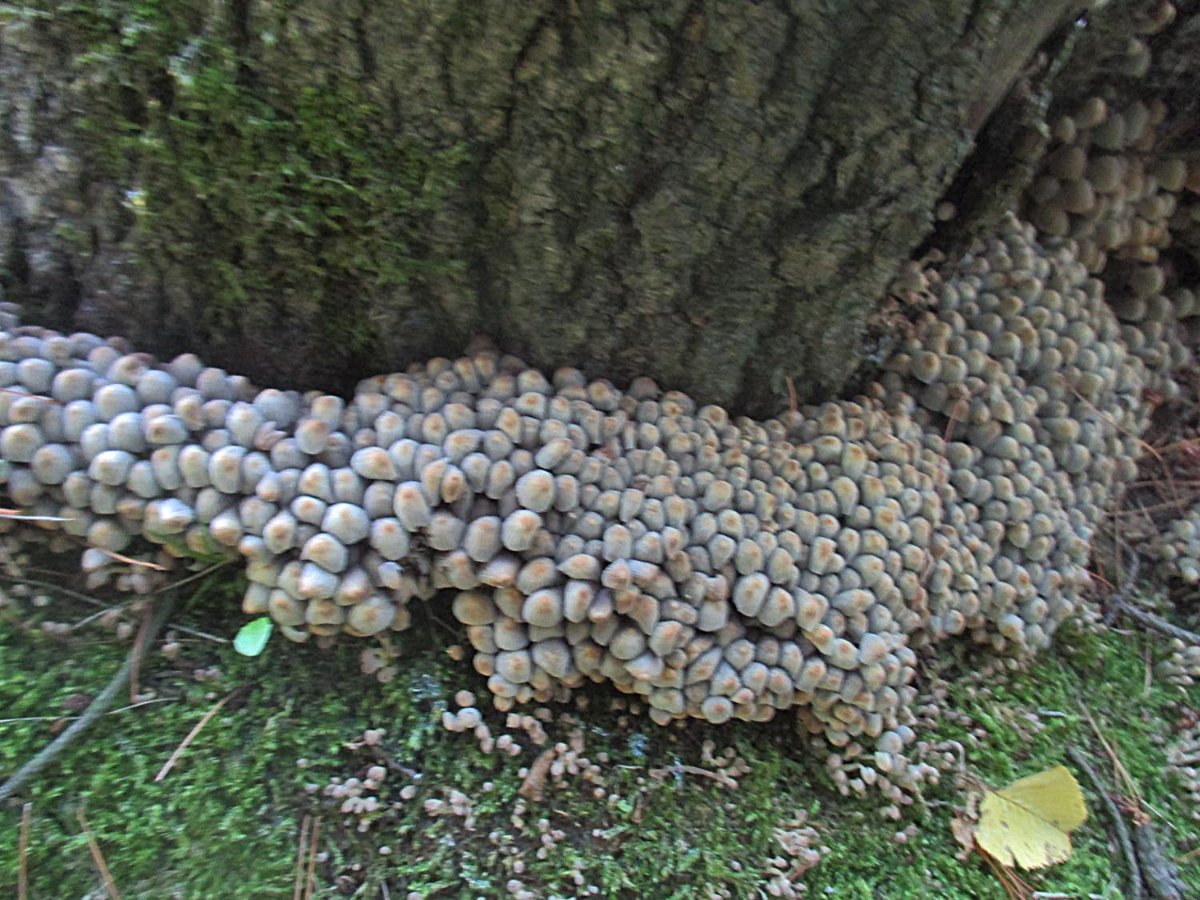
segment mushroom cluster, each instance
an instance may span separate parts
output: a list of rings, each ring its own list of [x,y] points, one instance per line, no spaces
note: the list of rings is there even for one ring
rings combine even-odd
[[[1071,115],[1060,116],[1051,128],[1052,148],[1041,164],[1040,172],[1026,192],[1026,211],[1048,247],[1056,245],[1054,238],[1072,238],[1080,260],[1093,274],[1103,274],[1109,301],[1121,323],[1122,336],[1129,350],[1141,359],[1152,376],[1153,389],[1171,396],[1179,390],[1168,374],[1190,360],[1200,306],[1191,290],[1166,290],[1169,272],[1161,254],[1171,246],[1188,207],[1186,190],[1197,188],[1196,174],[1181,157],[1156,153],[1159,128],[1168,112],[1163,100],[1120,99],[1115,92],[1108,98],[1093,96]]]
[[[1158,561],[1169,579],[1177,579],[1187,585],[1200,584],[1200,504],[1193,504],[1160,532],[1156,531],[1151,536],[1137,535],[1130,536],[1138,552]],[[1168,644],[1169,654],[1156,665],[1156,673],[1166,681],[1186,688],[1200,682],[1200,645],[1186,643],[1174,636]]]
[[[1053,147],[1042,163],[1041,171],[1027,192],[1031,221],[1044,235],[1074,238],[1078,243],[1080,261],[1094,273],[1102,270],[1110,253],[1147,264],[1157,263],[1160,251],[1170,245],[1170,221],[1188,177],[1188,167],[1183,159],[1159,156],[1153,152],[1159,126],[1168,114],[1165,102],[1156,98],[1147,103],[1136,99],[1126,103],[1097,96],[1087,100],[1074,114],[1061,116],[1051,127]]]
[[[964,629],[1003,650],[1010,641],[1019,649],[1039,649],[1074,608],[1095,526],[1122,486],[1135,476],[1139,436],[1145,425],[1140,398],[1145,368],[1125,351],[1117,324],[1104,301],[1103,286],[1074,258],[1070,244],[1044,251],[1033,242],[1032,229],[1010,220],[1005,231],[962,265],[957,276],[937,289],[938,305],[890,362],[876,392],[897,413],[909,412],[922,431],[927,452],[944,461],[945,572],[958,583],[931,600],[931,629],[955,633]]]
[[[1156,673],[1166,681],[1184,688],[1188,688],[1200,681],[1200,645],[1188,644],[1177,638],[1173,638],[1169,643],[1170,654],[1155,666]]]
[[[1189,585],[1200,583],[1200,504],[1193,504],[1186,512],[1169,524],[1165,533],[1158,534],[1143,544],[1146,551],[1164,564],[1169,574]]]
[[[1167,749],[1167,770],[1180,784],[1183,789],[1193,800],[1192,818],[1200,820],[1200,723],[1194,720],[1179,731],[1177,736]]]
[[[765,720],[796,706],[809,729],[838,747],[874,745],[876,771],[919,780],[918,765],[905,775],[917,647],[958,633],[1018,654],[1038,650],[1076,606],[1091,534],[1105,506],[1135,470],[1143,366],[1125,351],[1117,321],[1069,242],[1050,252],[1036,245],[1032,227],[1010,219],[998,238],[978,246],[934,292],[938,301],[866,394],[753,422],[639,378],[623,391],[569,368],[546,375],[490,348],[362,381],[352,398],[261,389],[185,354],[162,366],[115,340],[13,326],[0,335],[0,470],[8,502],[45,522],[5,522],[7,528],[57,527],[100,550],[121,553],[139,539],[181,557],[237,552],[246,562],[245,614],[269,614],[292,641],[343,632],[361,638],[408,626],[410,603],[447,588],[497,707],[558,699],[590,679],[643,697],[655,722],[683,718]]]

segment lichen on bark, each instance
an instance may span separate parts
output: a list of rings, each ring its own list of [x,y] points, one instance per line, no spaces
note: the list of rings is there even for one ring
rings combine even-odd
[[[857,363],[862,325],[893,271],[929,232],[931,212],[1013,74],[994,57],[1027,57],[1058,21],[1032,0],[922,0],[914,3],[710,0],[534,2],[263,3],[41,2],[3,22],[0,74],[8,89],[6,132],[19,112],[36,123],[37,140],[6,145],[4,162],[26,186],[52,146],[61,148],[74,167],[70,182],[10,208],[0,227],[7,254],[6,291],[55,323],[121,332],[159,353],[189,349],[270,383],[344,388],[356,377],[458,349],[479,332],[545,368],[568,364],[622,381],[640,373],[740,411],[770,413],[787,401],[789,380],[804,401],[836,392]]]

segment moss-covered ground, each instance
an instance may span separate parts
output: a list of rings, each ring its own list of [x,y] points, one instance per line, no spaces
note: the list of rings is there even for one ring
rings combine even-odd
[[[141,667],[137,687],[155,701],[128,710],[128,696],[0,813],[0,894],[15,895],[22,804],[32,802],[25,863],[29,898],[105,896],[80,811],[122,897],[257,898],[294,895],[298,857],[312,867],[313,896],[416,897],[572,896],[591,885],[599,897],[760,897],[776,858],[783,871],[804,866],[786,854],[777,837],[806,815],[827,855],[797,879],[811,896],[842,898],[1003,898],[1001,883],[978,854],[961,860],[949,824],[966,795],[950,771],[896,822],[880,816],[881,797],[840,797],[824,767],[788,722],[670,730],[612,706],[612,694],[596,688],[586,709],[564,709],[576,723],[546,723],[549,747],[572,732],[599,775],[550,777],[541,801],[520,798],[525,770],[541,752],[499,712],[483,709],[493,734],[515,733],[523,752],[484,754],[472,734],[445,731],[440,718],[462,687],[486,697],[483,680],[445,651],[460,638],[434,618],[419,616],[388,684],[361,674],[359,646],[346,641],[331,649],[290,645],[275,636],[259,658],[240,657],[227,645],[175,632],[172,660],[158,649]],[[1147,674],[1161,648],[1143,635],[1074,631],[1061,637],[1056,653],[994,684],[969,672],[981,659],[974,651],[926,677],[943,679],[934,703],[956,712],[920,738],[963,743],[963,771],[995,786],[1066,760],[1067,744],[1081,746],[1104,778],[1112,780],[1111,761],[1086,716],[1091,717],[1133,779],[1173,858],[1196,849],[1199,830],[1181,786],[1164,776],[1164,746],[1187,705],[1200,700]],[[42,621],[78,622],[96,610],[57,595],[47,607],[15,597],[0,615],[0,776],[6,776],[44,745],[116,671],[129,646],[98,624],[59,638],[45,634]],[[1122,863],[1110,853],[1109,822],[1088,788],[1091,817],[1076,833],[1070,862],[1024,878],[1034,889],[1070,897],[1121,896]],[[171,619],[228,637],[240,625],[234,580],[213,575]],[[374,764],[388,771],[374,791],[376,810],[345,813],[322,790],[333,779],[365,778]],[[679,766],[715,771],[701,748],[706,740],[746,762],[734,789]],[[161,781],[154,776],[207,711],[229,696]],[[1189,887],[1200,894],[1200,861],[1194,853],[1180,867]],[[364,732],[387,729],[374,745],[364,741]]]

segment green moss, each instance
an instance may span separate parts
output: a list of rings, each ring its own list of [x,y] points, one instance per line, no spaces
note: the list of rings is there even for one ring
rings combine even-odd
[[[320,358],[326,369],[361,370],[377,349],[376,321],[370,312],[383,297],[416,277],[457,269],[459,261],[430,255],[423,239],[447,192],[463,172],[466,156],[461,146],[430,148],[407,136],[373,89],[346,64],[316,74],[289,61],[287,9],[259,10],[255,21],[234,21],[235,11],[196,0],[92,0],[39,4],[54,15],[36,20],[47,44],[74,58],[72,98],[80,106],[76,124],[89,178],[124,191],[124,223],[140,279],[149,271],[178,295],[163,298],[179,315],[162,314],[157,346],[176,343],[241,360],[255,343],[276,340],[280,326],[288,327],[297,356]],[[290,374],[303,376],[312,366],[297,365]]]
[[[948,775],[897,823],[881,818],[878,797],[840,797],[788,722],[666,729],[610,708],[613,694],[602,686],[589,690],[589,709],[575,713],[589,759],[605,753],[603,798],[577,777],[552,786],[515,821],[523,770],[540,749],[528,746],[518,757],[483,753],[470,735],[445,732],[439,721],[455,690],[466,686],[485,698],[484,681],[443,651],[460,636],[422,614],[398,644],[398,677],[383,685],[357,671],[362,642],[343,641],[330,650],[273,639],[261,657],[247,660],[223,645],[181,636],[182,653],[172,662],[158,656],[143,667],[140,684],[171,700],[109,715],[25,792],[34,805],[29,863],[34,897],[80,896],[98,886],[74,810],[83,807],[123,896],[288,897],[303,816],[320,815],[318,896],[378,897],[385,882],[392,896],[466,897],[503,895],[512,877],[541,897],[574,895],[575,872],[604,896],[757,897],[769,858],[783,855],[774,830],[804,809],[830,854],[804,877],[810,896],[841,898],[1004,898],[999,882],[978,856],[960,860],[948,826],[964,794]],[[948,687],[942,704],[962,714],[921,735],[927,741],[959,740],[965,747],[964,771],[993,786],[1064,761],[1068,742],[1084,748],[1100,773],[1110,776],[1107,757],[1081,711],[1082,700],[1135,780],[1174,858],[1195,843],[1188,810],[1175,784],[1163,778],[1164,749],[1184,697],[1178,689],[1146,681],[1147,652],[1159,649],[1135,636],[1065,634],[1059,652],[999,683],[972,675],[968,662],[948,663],[938,674]],[[71,621],[93,611],[57,598],[50,607],[0,618],[0,775],[8,773],[53,737],[54,722],[8,720],[63,715],[72,697],[100,690],[127,649],[87,628],[65,643],[41,635],[36,615]],[[1077,896],[1120,896],[1122,865],[1108,856],[1108,822],[1088,788],[1091,817],[1074,836],[1075,851],[1069,863],[1025,878],[1035,889]],[[231,636],[243,620],[236,610],[240,584],[223,573],[193,586],[196,592],[175,621]],[[334,778],[361,777],[376,762],[389,767],[376,813],[344,816],[318,789]],[[699,745],[707,739],[734,751],[749,767],[733,791],[694,775],[653,772],[681,764],[704,766]],[[152,779],[186,735],[219,698],[233,694],[161,783]],[[426,814],[425,801],[442,799],[459,790],[475,803],[472,829],[459,816]],[[0,859],[15,860],[19,803],[0,812]],[[565,835],[539,858],[542,820]],[[1182,870],[1192,890],[1200,890],[1200,867],[1194,860]],[[367,728],[388,729],[377,748],[359,740]],[[569,725],[547,724],[551,742],[568,739]],[[215,666],[215,679],[198,683],[189,672]],[[505,731],[504,715],[487,712],[494,735]],[[0,867],[0,891],[11,886],[13,866]],[[905,843],[895,833],[915,821],[919,830]],[[404,786],[415,786],[416,796],[402,800]]]

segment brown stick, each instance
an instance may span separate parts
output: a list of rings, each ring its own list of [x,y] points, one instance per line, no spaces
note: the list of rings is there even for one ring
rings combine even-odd
[[[119,562],[138,567],[147,568],[155,571],[162,572],[168,571],[165,567],[156,563],[135,559],[117,552],[103,548],[98,548],[102,553]]]
[[[1118,559],[1124,550],[1129,550],[1130,572],[1118,589],[1109,599],[1110,607],[1104,618],[1105,625],[1112,623],[1118,613],[1126,614],[1144,627],[1192,645],[1200,645],[1200,635],[1177,626],[1154,614],[1137,607],[1127,601],[1126,596],[1130,588],[1135,582],[1138,574],[1139,562],[1138,554],[1118,539],[1115,547]]]
[[[713,771],[690,765],[679,764],[668,767],[649,770],[648,774],[657,779],[662,779],[669,775],[689,774],[713,780],[728,788],[737,788],[737,781],[723,771]]]
[[[318,838],[320,827],[320,819],[318,816],[314,821],[311,833],[311,837],[307,872],[305,882],[305,889],[304,900],[312,900],[313,894],[315,887],[315,870],[318,842]]]
[[[18,853],[18,900],[27,900],[28,876],[28,865],[27,856],[29,836],[32,818],[32,802],[26,802],[23,806],[19,836]]]
[[[138,702],[138,686],[140,674],[140,667],[142,656],[142,652],[134,652],[130,654],[131,663],[128,687],[130,704]],[[133,645],[135,649],[148,646],[146,639],[146,632],[150,626],[151,616],[145,613]]]
[[[73,721],[79,718],[78,716],[30,716],[0,719],[0,725],[24,722],[55,721]],[[115,715],[145,706],[165,703],[176,702],[174,698],[153,698],[112,710],[107,711],[105,715]]]
[[[235,691],[228,694],[210,708],[194,727],[188,733],[156,775],[153,781],[158,782],[163,780],[190,744],[205,726],[234,695]]]
[[[302,900],[303,894],[303,886],[304,864],[307,845],[307,840],[311,817],[306,813],[302,819],[300,835],[298,840],[294,879],[293,900]]]
[[[1121,612],[1126,614],[1145,627],[1192,645],[1200,645],[1200,634],[1189,631],[1166,621],[1158,616],[1126,603],[1122,602],[1120,606]]]
[[[78,809],[76,814],[88,843],[91,855],[104,883],[106,891],[112,900],[121,900],[121,896],[112,877],[100,848],[87,822],[82,809]]]

